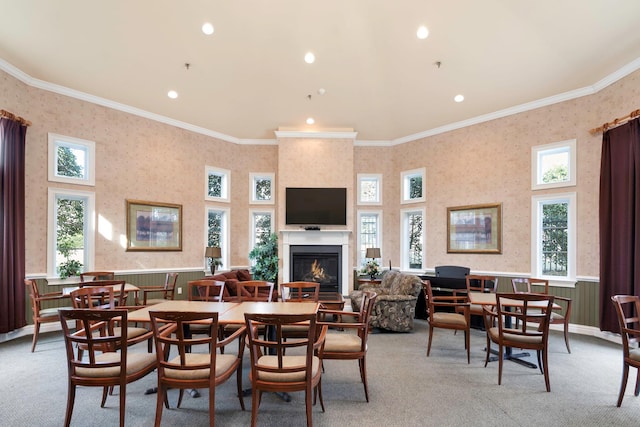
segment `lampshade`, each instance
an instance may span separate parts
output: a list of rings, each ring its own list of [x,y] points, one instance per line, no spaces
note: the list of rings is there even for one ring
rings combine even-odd
[[[219,247],[206,247],[205,252],[205,257],[212,258],[221,258],[221,248]]]
[[[367,248],[365,257],[368,258],[379,258],[381,257],[380,248]]]

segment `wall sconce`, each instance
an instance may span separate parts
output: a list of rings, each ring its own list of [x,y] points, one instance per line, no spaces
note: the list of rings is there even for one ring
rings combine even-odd
[[[216,265],[221,265],[220,258],[222,257],[221,252],[221,247],[205,247],[205,257],[211,258],[210,267],[211,275],[215,275],[215,271]]]

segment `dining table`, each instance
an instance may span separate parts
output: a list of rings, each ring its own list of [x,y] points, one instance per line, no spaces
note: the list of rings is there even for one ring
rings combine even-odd
[[[496,358],[490,358],[489,361],[496,361],[499,356],[505,360],[509,360],[530,368],[537,369],[537,364],[528,361],[523,358],[531,356],[529,352],[513,353],[512,347],[505,347],[505,352],[501,356],[492,349],[492,353],[496,354]],[[479,305],[495,307],[497,304],[497,294],[492,292],[468,292],[468,298],[470,303]],[[502,298],[502,305],[512,309],[523,308],[523,301],[505,298]],[[548,304],[543,301],[530,301],[527,308],[545,308]],[[505,327],[511,328],[511,316],[505,318]],[[554,302],[551,309],[561,311],[562,307]]]

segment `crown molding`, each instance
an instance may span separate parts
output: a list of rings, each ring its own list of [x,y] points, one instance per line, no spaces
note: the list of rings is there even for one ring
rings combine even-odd
[[[358,132],[352,132],[338,131],[334,132],[330,131],[326,132],[319,131],[319,132],[291,131],[281,131],[277,130],[279,131],[274,131],[277,139],[286,138],[300,138],[323,139],[351,139],[355,140]]]

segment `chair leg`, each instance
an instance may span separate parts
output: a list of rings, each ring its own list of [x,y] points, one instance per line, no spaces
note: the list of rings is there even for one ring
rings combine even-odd
[[[306,411],[307,427],[312,427],[312,391],[309,386],[305,391],[305,401]]]
[[[40,323],[36,321],[34,325],[34,332],[32,341],[32,345],[31,352],[34,352],[39,335],[40,325]]]
[[[210,427],[215,427],[215,384],[214,386],[209,388],[209,415]]]
[[[106,387],[103,387],[103,392],[101,404],[101,407],[104,407],[106,403],[106,401],[108,394],[109,387],[108,386],[104,386]]]
[[[177,408],[180,408],[182,402],[184,391],[185,390],[181,388],[179,391],[179,395],[177,404]]]
[[[499,377],[498,384],[501,385],[502,374],[503,362],[503,346],[501,345],[499,345],[499,353],[498,357],[499,367]]]
[[[486,368],[487,367],[490,355],[490,347],[491,341],[488,334],[489,333],[487,330],[487,334],[486,339],[487,340],[486,347],[486,354],[484,367]]]
[[[541,362],[541,351],[539,350],[537,350],[537,355],[538,365],[541,373],[544,374],[544,370],[546,369],[546,365],[543,370],[543,366]]]
[[[258,407],[260,402],[261,396],[261,392],[254,386],[252,389],[252,408],[251,425],[252,427],[256,427],[257,425],[257,419]]]
[[[167,404],[167,391],[166,386],[162,385],[163,384],[158,384],[157,397],[156,409],[155,422],[155,427],[159,427],[161,425],[161,421],[163,409],[164,404]]]
[[[464,330],[465,338],[465,347],[467,351],[467,354],[468,364],[470,364],[470,335],[469,331]]]
[[[120,427],[124,427],[125,426],[126,394],[126,382],[125,384],[121,384],[119,389],[120,399],[120,405],[119,409],[120,417]]]
[[[569,331],[568,318],[565,322],[564,327],[564,336],[566,347],[568,351],[568,353],[571,353],[571,351],[569,343]]]
[[[629,365],[625,362],[624,361],[623,366],[622,379],[621,384],[618,401],[617,403],[617,407],[620,407],[623,399],[626,388],[628,375],[629,371]]]
[[[547,392],[550,392],[550,388],[549,373],[547,355],[548,355],[546,346],[542,352],[542,356],[544,367],[544,375],[546,388]]]
[[[429,329],[428,345],[427,352],[427,357],[429,357],[431,345],[432,340],[433,328],[430,324]]]
[[[321,406],[322,412],[325,412],[325,410],[322,393],[322,388],[321,383],[322,381],[320,380],[316,388],[319,399]]]
[[[71,419],[75,401],[75,398],[76,386],[70,383],[69,384],[67,406],[64,425],[65,427],[69,427]]]
[[[369,402],[368,385],[366,370],[366,356],[361,359],[359,359],[359,365],[361,377],[364,387],[366,401]]]
[[[244,412],[245,408],[242,389],[242,363],[240,363],[238,367],[236,376],[237,378],[237,390],[241,408]]]
[[[637,368],[636,384],[635,388],[634,395],[637,396],[640,394],[640,368]]]

